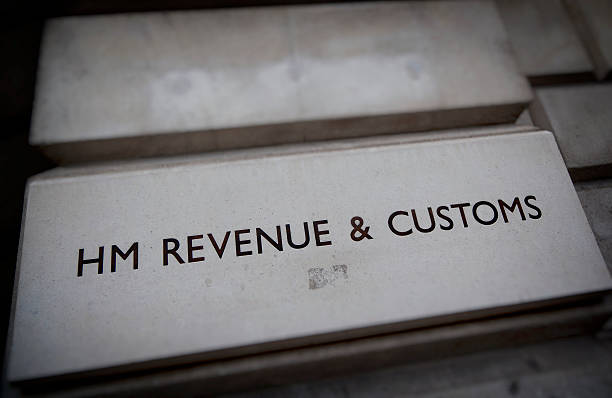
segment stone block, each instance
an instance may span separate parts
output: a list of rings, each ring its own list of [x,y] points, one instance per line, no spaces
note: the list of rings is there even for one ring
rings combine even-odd
[[[324,343],[510,313],[601,294],[612,287],[612,281],[551,133],[535,131],[408,143],[361,145],[340,149],[219,159],[191,158],[171,164],[152,160],[131,168],[74,168],[49,172],[32,179],[27,186],[9,350],[8,380],[21,381],[57,376],[104,374],[206,360],[215,360],[313,344]]]
[[[364,3],[73,17],[53,19],[46,24],[42,45],[30,141],[59,162],[83,161],[192,153],[213,150],[509,122],[513,122],[531,98],[530,88],[517,68],[494,3],[485,1],[444,2]]]
[[[521,71],[527,75],[532,84],[555,83],[566,81],[589,80],[594,78],[594,68],[562,1],[558,0],[497,0],[497,5],[519,64]]]
[[[553,131],[556,139],[573,179],[580,180],[612,176],[612,112],[610,111],[612,103],[612,84],[583,84],[541,88],[536,89],[536,98],[530,108],[530,114],[536,126]]]
[[[608,0],[564,0],[568,6],[568,8],[583,39],[584,44],[589,51],[596,69],[597,75],[600,79],[604,79],[610,76],[612,69],[612,1]]]

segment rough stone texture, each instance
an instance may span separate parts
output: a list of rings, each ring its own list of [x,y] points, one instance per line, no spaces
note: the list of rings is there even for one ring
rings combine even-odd
[[[497,5],[522,72],[526,74],[533,84],[593,78],[594,68],[561,0],[497,0]]]
[[[608,0],[564,0],[567,5],[586,46],[590,53],[596,68],[597,75],[601,80],[611,75],[612,67],[612,1]]]
[[[580,183],[576,184],[576,189],[584,210],[595,235],[601,251],[608,266],[612,271],[612,180],[602,180],[588,183]]]
[[[342,150],[217,162],[188,162],[172,166],[66,176],[41,176],[29,181],[22,232],[9,370],[9,380],[22,380],[82,371],[94,371],[116,366],[160,366],[154,364],[214,359],[300,345],[333,341],[519,310],[610,289],[612,280],[590,229],[551,133],[541,131],[398,145],[382,145]],[[457,210],[449,212],[455,227],[445,231],[439,218],[436,229],[398,237],[386,226],[393,211],[416,209],[422,222],[429,206],[502,199],[510,203],[517,197],[524,202],[524,215],[515,208],[505,222],[485,207],[479,217],[498,220],[491,225],[478,224],[474,212],[467,208],[465,229]],[[285,250],[280,252],[264,242],[264,252],[257,254],[253,232],[257,226],[274,235],[274,225],[290,223],[293,227],[319,219],[330,221],[320,229],[331,231],[320,239],[334,244],[316,247],[311,225],[310,245],[301,250],[290,249],[284,232]],[[195,257],[206,256],[206,260],[181,264],[172,256],[168,265],[162,266],[162,238],[179,239],[181,257],[188,259],[186,238],[197,234]],[[116,272],[109,272],[110,245],[117,244],[124,253],[133,241],[139,241],[139,269],[120,259]],[[346,264],[346,272],[334,282],[316,289],[309,288],[309,268],[333,269]],[[251,228],[240,240],[252,240],[239,250],[233,232],[223,259],[217,257],[206,235],[212,233],[218,243],[228,230]],[[353,242],[350,221],[356,215],[363,217],[374,239]],[[102,244],[106,247],[103,266],[85,263],[82,277],[78,277],[78,252],[83,249],[85,258],[96,257]],[[414,218],[402,217],[395,224],[397,229],[417,228]],[[523,198],[532,194],[542,216]],[[239,251],[253,250],[251,256],[236,256]]]
[[[612,84],[584,84],[542,88],[536,89],[536,98],[530,107],[530,114],[536,126],[553,131],[568,168],[573,169],[585,169],[598,170],[595,176],[601,176],[610,175],[610,165],[612,161]]]
[[[48,21],[43,39],[30,143],[45,147],[57,161],[149,156],[282,143],[514,121],[531,96],[529,86],[517,67],[494,3],[486,1],[442,2],[371,3],[137,14],[61,18]]]

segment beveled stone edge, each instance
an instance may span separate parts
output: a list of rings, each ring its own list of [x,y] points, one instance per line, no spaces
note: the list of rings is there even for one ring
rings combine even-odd
[[[36,381],[13,383],[12,387],[26,394],[54,392],[60,396],[95,396],[102,395],[127,396],[170,395],[178,389],[182,393],[188,391],[196,395],[229,392],[242,389],[277,385],[413,362],[438,359],[446,357],[576,335],[596,332],[607,322],[612,314],[612,297],[609,290],[607,294],[601,293],[583,295],[552,302],[538,310],[525,308],[519,313],[498,315],[484,319],[460,319],[440,325],[418,327],[410,330],[363,337],[350,336],[343,341],[292,348],[282,348],[278,350],[256,354],[247,353],[238,357],[221,359],[213,361],[179,365],[171,364],[162,369],[147,369],[109,376],[83,373],[66,378],[40,379]]]
[[[153,134],[116,138],[87,140],[50,144],[39,143],[31,140],[29,144],[39,147],[44,154],[59,164],[94,162],[113,160],[184,155],[213,151],[277,145],[304,142],[323,141],[371,136],[468,127],[509,123],[513,123],[529,102],[530,98],[522,102],[452,109],[448,109],[381,115],[305,121],[210,130]]]
[[[314,154],[383,146],[405,145],[439,141],[448,141],[537,132],[545,130],[532,125],[501,124],[472,127],[468,127],[422,132],[391,134],[329,140],[281,144],[274,146],[269,146],[233,149],[225,151],[215,151],[184,155],[107,161],[61,165],[33,176],[29,178],[28,183],[39,183],[52,179],[70,178],[84,176],[90,176],[111,173],[128,173],[132,172],[194,165],[262,159],[273,157],[280,157],[304,154]]]

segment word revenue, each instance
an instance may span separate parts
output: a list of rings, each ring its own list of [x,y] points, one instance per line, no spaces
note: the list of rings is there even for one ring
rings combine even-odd
[[[332,233],[327,219],[299,223],[278,225],[264,229],[259,227],[253,228],[230,230],[216,234],[211,233],[190,235],[181,240],[174,237],[163,238],[161,243],[162,265],[204,262],[211,255],[222,259],[230,253],[240,257],[269,252],[282,252],[288,250],[299,250],[310,246],[319,247],[332,245]],[[508,223],[512,220],[536,220],[542,217],[542,211],[536,204],[536,196],[528,195],[521,200],[518,196],[509,201],[498,199],[494,201],[461,202],[422,209],[395,210],[387,217],[386,222],[389,231],[396,236],[405,237],[415,233],[430,233],[436,230],[449,231],[458,228],[468,228],[476,223],[487,227],[499,222]],[[116,272],[118,257],[125,262],[131,257],[133,269],[138,269],[139,242],[134,242],[126,251],[116,245],[112,245],[109,258],[110,272]],[[353,216],[349,221],[352,228],[349,237],[354,242],[366,241],[377,238],[371,233],[367,217]],[[99,246],[97,258],[85,259],[85,249],[78,250],[77,276],[82,276],[85,264],[97,264],[98,274],[104,273],[105,246]],[[373,220],[379,222],[383,220]]]

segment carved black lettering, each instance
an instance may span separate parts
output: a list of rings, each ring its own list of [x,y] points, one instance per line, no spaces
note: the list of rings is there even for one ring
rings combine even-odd
[[[173,238],[163,239],[163,266],[168,266],[168,258],[169,254],[173,255],[176,260],[181,264],[184,264],[185,262],[180,256],[177,252],[180,245],[178,240]],[[168,245],[170,243],[174,244],[172,248],[169,248]]]
[[[241,256],[252,255],[252,251],[248,250],[244,251],[242,251],[241,246],[244,245],[251,243],[251,239],[246,239],[244,240],[240,239],[240,235],[250,233],[250,229],[241,229],[243,230],[238,230],[234,231],[235,238],[236,254],[237,256]]]
[[[405,211],[395,211],[389,216],[388,221],[388,226],[391,231],[395,234],[399,236],[405,236],[409,235],[413,232],[411,228],[405,231],[401,231],[395,228],[393,222],[395,218],[396,217],[400,215],[409,216],[409,213]]]
[[[138,246],[138,242],[134,242],[130,247],[127,252],[124,253],[117,245],[112,245],[111,252],[111,272],[116,272],[116,257],[117,255],[123,259],[124,261],[127,260],[130,255],[133,255],[133,269],[136,270],[138,269],[139,257]]]
[[[475,203],[472,209],[472,214],[475,220],[484,225],[491,225],[496,222],[498,218],[498,214],[497,209],[492,203],[485,201],[480,201]],[[489,220],[483,220],[478,214],[478,208],[484,205],[487,206],[493,211],[493,217]]]
[[[414,221],[414,225],[416,229],[420,232],[424,233],[428,233],[433,231],[435,227],[435,222],[433,212],[431,207],[428,207],[428,211],[430,219],[430,226],[427,228],[421,228],[419,224],[415,209],[411,210],[412,217]]]
[[[509,223],[508,217],[506,213],[506,209],[513,213],[515,209],[518,209],[522,220],[526,220],[525,214],[522,208],[519,198],[516,196],[510,206],[501,199],[498,200],[498,202],[503,219],[505,223]]]
[[[332,244],[331,240],[325,241],[321,241],[320,236],[323,235],[327,235],[330,233],[329,230],[319,230],[319,225],[324,225],[328,223],[328,220],[319,220],[313,222],[314,237],[315,237],[316,246],[323,246],[332,245]]]
[[[256,238],[258,253],[261,254],[263,250],[262,249],[262,236],[266,240],[279,251],[283,251],[283,245],[282,240],[281,229],[280,225],[276,225],[276,240],[273,239],[266,233],[260,228],[256,228]]]
[[[213,235],[210,233],[207,234],[208,237],[219,258],[221,259],[223,255],[229,239],[231,233],[230,231],[226,231],[221,247],[219,247]]]
[[[470,206],[470,203],[460,203],[456,204],[451,204],[450,207],[453,208],[457,208],[459,209],[464,228],[467,228],[468,226],[467,220],[465,215],[464,208]]]
[[[91,259],[84,259],[84,249],[79,249],[78,265],[77,270],[77,276],[80,277],[83,275],[83,264],[98,264],[98,274],[103,274],[103,262],[104,248],[102,245],[99,249],[99,254],[97,258]]]
[[[452,229],[454,224],[452,219],[446,215],[442,214],[442,210],[445,210],[446,212],[450,212],[450,211],[449,207],[445,206],[439,206],[436,211],[437,215],[448,223],[449,224],[445,225],[439,224],[441,229],[444,230],[450,230]]]
[[[199,239],[203,239],[203,235],[194,235],[192,236],[188,236],[187,239],[187,247],[188,261],[189,263],[196,262],[202,262],[205,260],[205,256],[197,257],[194,256],[194,252],[203,249],[203,245],[197,246],[193,246],[193,241]]]
[[[542,214],[542,211],[538,207],[531,203],[530,204],[530,200],[536,201],[536,197],[532,195],[528,195],[530,196],[526,196],[524,201],[526,206],[535,211],[535,215],[528,213],[529,217],[533,219],[537,219],[541,218]]]

